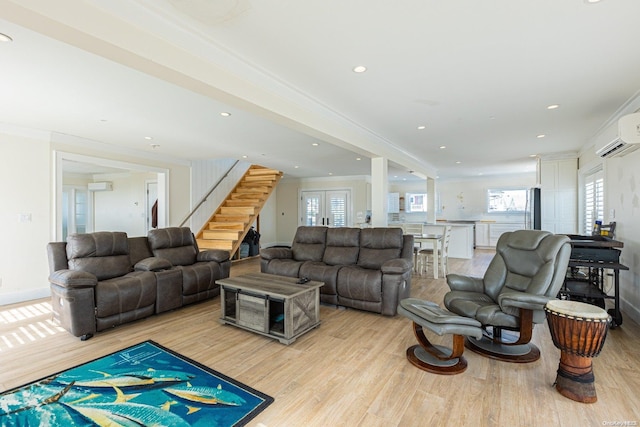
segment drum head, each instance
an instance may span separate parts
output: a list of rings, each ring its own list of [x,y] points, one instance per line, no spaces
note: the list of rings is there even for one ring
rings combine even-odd
[[[582,302],[565,300],[551,300],[545,305],[545,310],[558,314],[570,317],[577,318],[599,320],[607,320],[609,316],[607,312],[603,309],[594,305],[588,304]]]

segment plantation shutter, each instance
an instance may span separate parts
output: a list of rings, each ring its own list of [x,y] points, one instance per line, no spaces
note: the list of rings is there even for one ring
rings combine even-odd
[[[584,192],[585,196],[584,215],[584,229],[586,234],[590,234],[592,231],[596,220],[604,221],[604,175],[601,169],[590,174],[585,177]]]

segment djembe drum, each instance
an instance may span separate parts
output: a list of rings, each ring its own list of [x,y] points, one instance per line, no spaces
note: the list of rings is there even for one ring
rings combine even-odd
[[[555,384],[556,388],[560,394],[573,400],[586,403],[592,403],[597,401],[592,366],[592,358],[599,354],[604,344],[609,325],[611,319],[607,312],[599,307],[581,302],[562,300],[552,300],[547,303],[544,308],[551,335],[555,346],[561,350],[561,356]]]

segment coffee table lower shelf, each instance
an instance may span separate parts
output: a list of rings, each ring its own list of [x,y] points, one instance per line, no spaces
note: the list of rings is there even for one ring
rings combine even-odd
[[[220,323],[230,325],[265,336],[276,339],[286,345],[290,344],[303,334],[319,326],[319,289],[324,283],[313,281],[303,284],[296,284],[297,279],[261,273],[254,273],[216,281],[221,286],[221,314]]]

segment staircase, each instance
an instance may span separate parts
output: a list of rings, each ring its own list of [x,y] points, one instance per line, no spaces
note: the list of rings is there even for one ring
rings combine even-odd
[[[196,236],[199,249],[219,249],[228,250],[232,257],[238,251],[243,239],[255,221],[266,201],[279,181],[282,177],[282,172],[253,164],[204,226],[202,230]]]

